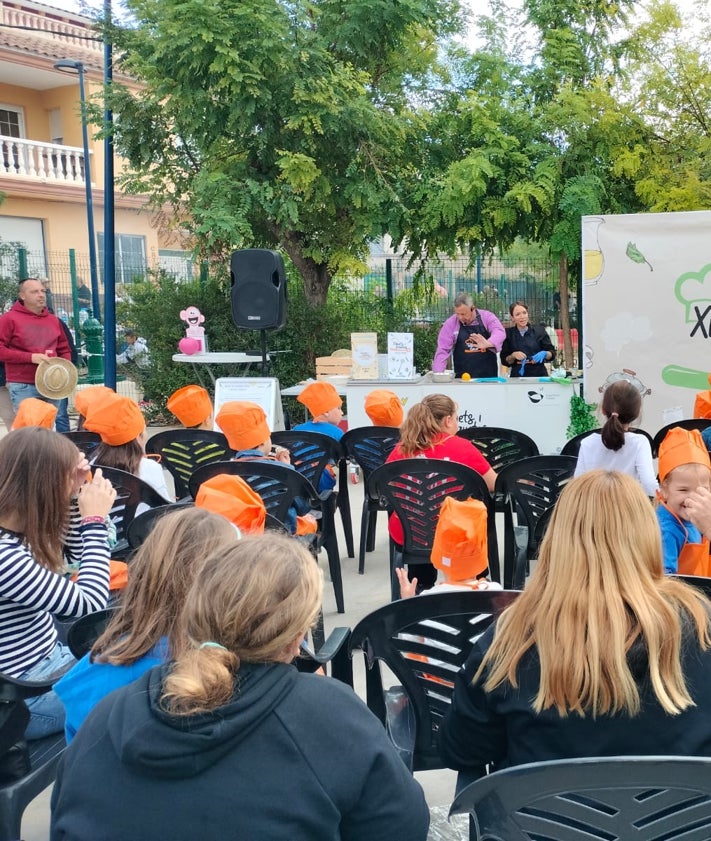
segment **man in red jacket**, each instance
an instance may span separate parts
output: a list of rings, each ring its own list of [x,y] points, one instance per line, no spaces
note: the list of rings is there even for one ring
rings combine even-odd
[[[17,300],[8,312],[0,316],[0,361],[5,363],[7,385],[15,413],[22,400],[28,397],[35,397],[57,405],[59,401],[49,400],[38,392],[35,386],[35,373],[40,362],[47,361],[53,356],[71,360],[71,350],[58,318],[49,312],[46,306],[46,293],[42,282],[33,277],[20,281]]]

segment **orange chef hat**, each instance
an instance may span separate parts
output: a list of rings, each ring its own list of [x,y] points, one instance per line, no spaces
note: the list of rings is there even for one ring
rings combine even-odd
[[[52,429],[57,412],[57,407],[52,404],[37,398],[24,398],[20,404],[11,428],[13,430],[31,426],[43,427],[48,429]]]
[[[376,426],[400,427],[404,415],[402,403],[394,392],[387,390],[375,390],[368,393],[365,399],[364,408],[372,423]]]
[[[166,404],[169,411],[175,415],[184,427],[196,427],[203,423],[211,414],[213,409],[209,394],[204,388],[196,385],[188,385],[172,393]]]
[[[84,426],[88,430],[99,434],[103,443],[113,446],[120,446],[138,438],[145,428],[145,421],[140,409],[134,401],[127,397],[116,395],[94,403],[90,404]]]
[[[431,562],[435,567],[443,572],[449,581],[461,581],[481,575],[488,566],[487,508],[481,501],[472,499],[458,500],[452,497],[446,497],[441,507],[435,532],[431,555]]]
[[[670,472],[677,467],[686,464],[697,464],[705,466],[711,470],[711,461],[709,457],[709,452],[704,443],[701,434],[698,430],[688,430],[681,427],[673,427],[666,435],[659,448],[658,469],[659,479],[662,483]]]
[[[108,397],[115,395],[114,390],[103,385],[94,385],[81,389],[75,393],[74,402],[77,412],[84,417],[86,417],[90,406],[100,402]]]
[[[262,498],[239,476],[224,474],[218,474],[200,485],[195,500],[195,505],[224,517],[239,528],[242,533],[260,534],[265,531],[266,509]]]
[[[335,388],[331,383],[323,381],[316,381],[308,385],[297,397],[297,401],[305,405],[313,417],[317,417],[335,408],[341,408],[343,401]]]
[[[695,399],[693,414],[693,418],[711,419],[711,391],[704,391],[698,392]],[[711,375],[709,375],[709,383],[711,386]]]
[[[236,451],[251,449],[263,444],[271,435],[267,420],[266,414],[260,405],[248,401],[234,401],[223,404],[216,417],[217,424],[227,438],[230,447]]]

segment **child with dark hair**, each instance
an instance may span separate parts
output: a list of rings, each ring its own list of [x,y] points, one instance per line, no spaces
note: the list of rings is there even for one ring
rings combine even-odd
[[[576,477],[592,470],[599,469],[622,472],[635,478],[641,485],[648,496],[654,497],[658,489],[650,444],[646,436],[629,432],[629,426],[640,416],[642,399],[638,389],[625,379],[611,384],[604,392],[601,409],[606,421],[600,433],[591,434],[581,442],[575,473]]]

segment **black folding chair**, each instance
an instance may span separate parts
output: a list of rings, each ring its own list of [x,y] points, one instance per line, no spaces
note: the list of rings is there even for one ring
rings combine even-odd
[[[343,454],[339,467],[339,487],[347,486],[348,479],[348,460],[355,461],[362,473],[364,483],[366,483],[373,471],[384,463],[400,439],[400,429],[393,427],[358,427],[346,432],[340,442]],[[373,551],[375,546],[376,519],[378,511],[384,510],[380,505],[380,500],[372,500],[365,494],[362,508],[359,553],[359,575],[364,573],[366,551]]]

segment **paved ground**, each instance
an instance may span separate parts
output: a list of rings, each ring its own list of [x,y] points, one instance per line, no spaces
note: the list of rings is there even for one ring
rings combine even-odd
[[[375,551],[366,555],[366,570],[363,576],[357,574],[357,560],[345,557],[345,541],[339,536],[342,565],[346,614],[336,613],[332,586],[328,577],[328,566],[325,552],[321,552],[320,563],[326,577],[324,612],[326,633],[334,627],[345,625],[353,627],[365,614],[389,601],[388,553],[385,517],[381,513],[379,517]],[[416,774],[424,789],[432,814],[430,841],[465,841],[468,837],[466,818],[459,817],[450,825],[446,819],[449,805],[452,799],[456,775],[450,771],[429,771]],[[50,788],[27,808],[23,825],[23,841],[45,841],[48,837]],[[349,485],[356,546],[357,551],[362,500],[362,484]],[[356,691],[365,698],[362,658],[354,662]],[[4,418],[2,400],[6,389],[0,388],[0,417]],[[0,423],[0,435],[5,433]]]

